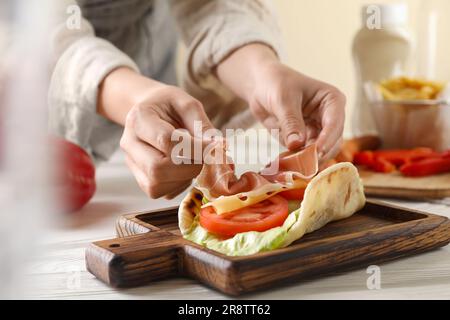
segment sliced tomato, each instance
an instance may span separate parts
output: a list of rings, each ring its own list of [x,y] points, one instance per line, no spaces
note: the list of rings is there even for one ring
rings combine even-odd
[[[281,192],[277,195],[279,195],[288,200],[303,200],[305,191],[305,188],[301,188],[299,189],[294,189]]]
[[[288,204],[287,200],[280,196],[276,195],[259,203],[227,213],[219,215],[216,213],[213,207],[206,207],[201,209],[200,214],[200,225],[209,231],[216,234],[227,237],[233,236],[236,234],[251,231],[257,231],[262,232],[282,225],[288,216]]]

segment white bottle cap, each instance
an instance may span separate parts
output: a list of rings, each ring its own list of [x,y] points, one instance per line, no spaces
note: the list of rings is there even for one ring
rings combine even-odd
[[[380,27],[397,26],[403,26],[407,24],[408,20],[408,6],[404,3],[397,3],[393,4],[377,4],[365,5],[362,10],[362,22],[364,26],[375,23],[379,21]]]

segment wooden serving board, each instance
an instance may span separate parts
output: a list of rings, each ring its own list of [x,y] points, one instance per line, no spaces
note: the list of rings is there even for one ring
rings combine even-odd
[[[118,238],[93,243],[86,249],[86,259],[87,269],[104,282],[114,287],[131,287],[144,285],[156,280],[180,276],[192,277],[229,295],[237,295],[282,284],[318,276],[333,272],[363,267],[445,246],[450,242],[450,221],[445,217],[404,209],[374,201],[368,201],[365,207],[359,212],[347,219],[330,223],[321,229],[305,236],[286,248],[244,257],[229,257],[203,247],[182,238],[177,225],[177,208],[165,211],[134,214],[122,216],[116,223]]]
[[[394,198],[417,199],[440,199],[450,197],[450,174],[444,174],[427,177],[417,178],[410,178],[402,176],[399,172],[388,174],[378,173],[366,170],[360,167],[357,169],[363,181],[365,194],[371,196],[377,196]]]

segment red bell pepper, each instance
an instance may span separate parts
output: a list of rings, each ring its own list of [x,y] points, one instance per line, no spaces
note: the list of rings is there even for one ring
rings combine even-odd
[[[395,171],[396,170],[396,166],[392,163],[381,157],[376,157],[370,166],[369,166],[373,171],[381,173],[390,173]]]
[[[415,148],[417,149],[405,150],[387,150],[365,151],[354,154],[354,164],[365,166],[374,171],[382,173],[389,173],[395,171],[398,166],[402,174],[406,176],[417,177],[438,174],[446,172],[450,172],[450,150],[440,153],[436,152],[429,148]]]
[[[450,150],[448,150],[442,153],[442,158],[450,158]]]
[[[405,150],[380,150],[374,151],[374,156],[377,158],[382,158],[387,161],[395,165],[396,166],[400,166],[408,162],[415,161],[431,157],[440,156],[430,148],[415,148],[417,149]]]
[[[382,157],[376,157],[375,152],[371,151],[363,151],[355,154],[354,159],[354,164],[358,165],[365,166],[377,172],[386,173],[394,172],[396,168],[395,165],[386,160]]]
[[[440,158],[431,158],[409,163],[404,164],[400,169],[400,171],[403,175],[411,177],[421,177],[439,174],[443,173],[450,172],[450,157],[442,157]]]
[[[363,152],[359,152],[354,155],[353,163],[357,165],[366,166],[371,166],[374,160],[374,155],[373,151],[361,151]]]

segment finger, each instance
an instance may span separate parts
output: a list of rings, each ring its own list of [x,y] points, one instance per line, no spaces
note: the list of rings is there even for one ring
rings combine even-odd
[[[330,160],[328,160],[323,162],[319,164],[319,172],[320,172],[337,163],[336,160],[332,159]]]
[[[193,181],[189,181],[184,184],[183,184],[170,194],[165,197],[166,199],[170,200],[176,197],[183,192],[189,187],[191,186],[192,182]]]
[[[266,121],[265,120],[273,115],[267,111],[265,107],[263,106],[256,100],[251,105],[251,110],[256,119],[262,122]]]
[[[280,126],[277,119],[274,117],[270,116],[266,118],[261,123],[269,130],[279,129],[280,127]]]
[[[125,161],[130,170],[135,178],[140,188],[145,192],[146,192],[147,180],[147,178],[143,171],[139,168],[129,156],[126,156]]]
[[[151,146],[141,141],[130,139],[127,146],[127,152],[130,157],[132,157],[133,161],[146,176],[163,183],[182,181],[190,180],[198,175],[202,168],[202,164],[193,164],[193,160],[186,163],[176,164],[174,157],[177,156],[172,154],[168,157],[163,155],[157,150]]]
[[[209,150],[209,145],[215,142],[201,137],[195,137],[190,134],[186,129],[176,129],[172,135],[172,139],[173,147],[171,152],[169,156],[172,160],[173,163],[180,164],[203,164],[204,150]]]
[[[203,137],[203,134],[208,131],[211,133],[210,136],[216,136],[215,132],[220,134],[220,131],[214,127],[207,115],[202,104],[200,102],[189,95],[184,93],[173,98],[172,102],[176,111],[180,117],[180,119],[184,127],[194,136],[199,137]]]
[[[189,186],[191,181],[191,180],[187,181],[167,182],[156,183],[146,175],[132,159],[127,155],[126,160],[127,166],[129,167],[135,177],[138,184],[141,189],[151,198],[155,199],[171,194],[175,191],[176,193],[180,189],[180,185],[185,186],[189,181]]]
[[[353,155],[360,150],[360,147],[358,143],[356,143],[356,139],[355,139],[344,141],[341,147],[340,151],[336,157],[337,162],[353,162]]]
[[[345,112],[345,97],[341,94],[331,96],[331,94],[327,100],[323,102],[324,108],[322,115],[321,123],[322,129],[318,137],[317,141],[319,156],[324,156],[335,146],[338,141],[342,136],[344,128]]]
[[[319,162],[323,163],[324,162],[328,161],[335,158],[339,153],[340,152],[343,140],[341,137],[334,146],[325,154],[323,156],[319,157]]]
[[[175,129],[173,125],[168,122],[163,120],[152,108],[148,107],[138,108],[132,111],[136,113],[133,115],[134,121],[133,126],[136,137],[150,145],[165,155],[170,154],[170,150],[172,149],[172,144],[171,142],[172,134]]]
[[[192,161],[192,150],[196,150],[194,144],[199,143],[198,139],[193,139],[190,134],[179,129],[175,130],[185,140],[180,142],[186,144],[184,147],[190,152],[189,159],[178,161],[175,148],[168,156],[163,154],[152,146],[141,140],[134,133],[130,126],[125,126],[123,137],[120,142],[122,148],[133,161],[146,176],[164,182],[172,182],[189,180],[197,176],[200,172],[202,168],[202,156],[201,152],[202,148],[197,145],[197,147],[200,151],[199,162]]]
[[[184,186],[187,182],[183,181],[185,182],[176,182],[161,184],[154,185],[150,185],[150,187],[147,192],[147,193],[151,198],[155,199],[163,197],[166,197],[171,194],[175,192],[179,192],[180,184]]]
[[[302,116],[301,107],[301,103],[296,103],[289,105],[285,103],[280,103],[277,108],[274,109],[274,113],[280,125],[282,141],[289,150],[294,150],[304,146],[306,139],[305,124]]]
[[[152,163],[161,163],[165,158],[164,154],[163,154],[152,146],[139,139],[134,133],[130,127],[126,126],[120,143],[121,148],[125,151],[128,157],[133,160],[133,163],[147,176],[152,169],[151,166]]]
[[[344,149],[341,149],[339,153],[337,154],[335,158],[337,162],[353,162],[354,158],[353,153],[348,150]]]
[[[197,150],[206,150],[206,149],[210,143],[216,140],[222,140],[223,138],[222,132],[213,126],[205,112],[203,106],[199,101],[184,93],[181,94],[174,97],[172,101],[175,110],[178,114],[182,124],[188,131],[193,139],[191,143],[193,152],[191,157],[197,164],[203,162],[204,154],[194,152]],[[201,149],[197,147],[201,145]]]
[[[282,145],[284,145],[284,140],[283,142],[282,138],[279,133],[280,133],[280,126],[277,119],[273,116],[269,116],[263,120],[262,121],[263,126],[267,129],[272,137],[276,139],[276,141]]]
[[[183,143],[191,152],[190,159],[201,163],[202,159],[201,153],[198,155],[191,151],[200,150],[209,142],[201,138],[193,137],[187,130],[177,129],[171,124],[160,118],[159,115],[149,108],[147,108],[149,111],[141,110],[137,121],[135,121],[134,130],[136,137],[152,147],[161,153],[163,157],[173,157],[172,150],[177,143]],[[136,159],[137,164],[144,163]],[[200,159],[194,159],[195,155]]]
[[[152,182],[149,178],[130,157],[127,156],[126,159],[127,166],[129,167],[133,174],[139,186],[144,193],[152,199],[156,199],[171,193],[178,187],[178,183],[160,183],[156,184]]]
[[[308,145],[316,141],[320,132],[320,130],[315,123],[310,123],[306,125],[306,143],[304,144]]]
[[[202,169],[203,165],[201,164],[182,164],[176,165],[172,163],[168,163],[171,159],[168,159],[161,164],[156,167],[156,171],[154,168],[153,174],[154,178],[160,180],[164,182],[177,182],[191,180],[199,175]]]

